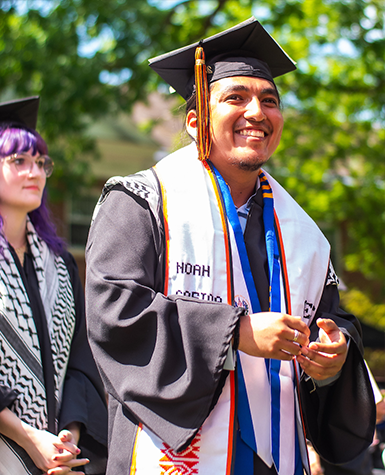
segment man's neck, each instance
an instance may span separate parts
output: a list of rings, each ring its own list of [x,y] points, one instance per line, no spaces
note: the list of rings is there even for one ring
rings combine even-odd
[[[259,169],[253,170],[248,170],[240,168],[233,164],[229,165],[229,164],[220,160],[213,160],[210,156],[210,159],[221,175],[230,189],[230,192],[234,203],[237,208],[246,203],[251,196],[255,193],[259,175]]]
[[[255,192],[255,183],[251,190],[245,191],[247,190],[241,190],[238,192],[233,192],[233,189],[230,187],[231,194],[233,199],[234,205],[238,208],[245,204],[249,199]]]
[[[237,177],[232,176],[226,177],[222,175],[229,187],[232,198],[235,205],[238,208],[247,202],[252,195],[256,192],[256,188],[258,180],[258,171],[256,174],[252,173],[249,173],[241,179]]]

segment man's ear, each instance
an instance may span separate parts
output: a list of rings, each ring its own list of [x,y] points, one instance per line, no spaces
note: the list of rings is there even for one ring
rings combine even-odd
[[[189,135],[195,140],[196,140],[197,134],[197,117],[196,110],[192,109],[187,113],[186,120],[186,129]]]

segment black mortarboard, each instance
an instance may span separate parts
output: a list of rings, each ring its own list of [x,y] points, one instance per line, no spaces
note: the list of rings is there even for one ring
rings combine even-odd
[[[36,128],[39,104],[39,95],[31,97],[0,103],[0,122],[12,122],[19,123],[32,129]]]
[[[254,76],[272,80],[276,77],[296,69],[295,64],[291,59],[255,18],[253,17],[248,20],[222,32],[201,41],[149,60],[150,67],[154,70],[186,100],[193,92],[194,76],[195,50],[199,45],[203,47],[207,69],[207,77],[209,83],[225,77],[238,76]]]

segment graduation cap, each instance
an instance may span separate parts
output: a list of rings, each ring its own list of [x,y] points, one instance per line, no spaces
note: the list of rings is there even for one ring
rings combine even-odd
[[[274,78],[296,69],[295,63],[254,17],[222,32],[201,41],[154,58],[149,60],[150,67],[156,72],[186,100],[196,91],[197,128],[197,143],[199,159],[204,160],[209,157],[211,143],[210,132],[209,93],[208,84],[223,78],[239,76],[248,76],[266,79],[274,83]]]
[[[26,98],[0,103],[0,122],[13,122],[21,124],[28,127],[32,129],[36,129],[37,120],[39,104],[39,96],[33,96]]]
[[[150,67],[155,71],[186,100],[193,93],[194,79],[195,49],[201,45],[204,51],[206,63],[208,67],[208,79],[209,83],[225,77],[250,75],[257,77],[268,76],[271,81],[276,77],[296,69],[294,62],[254,17],[253,17],[233,27],[208,38],[149,60]],[[226,60],[231,58],[230,64],[226,66]],[[259,68],[261,76],[257,76]]]

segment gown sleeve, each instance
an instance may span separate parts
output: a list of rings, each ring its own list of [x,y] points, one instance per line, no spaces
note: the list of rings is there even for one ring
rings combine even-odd
[[[75,301],[76,323],[64,386],[59,423],[59,431],[72,422],[79,422],[81,426],[81,434],[79,442],[82,457],[88,457],[90,462],[84,469],[86,473],[100,474],[105,472],[107,453],[107,407],[105,393],[101,380],[88,343],[85,324],[84,293],[80,280],[76,263],[71,254],[66,253],[62,256],[65,261],[71,278]]]
[[[179,450],[190,442],[210,412],[221,384],[222,370],[235,326],[243,310],[226,305],[178,296],[165,296],[162,292],[164,285],[163,279],[164,251],[161,226],[146,201],[127,190],[122,185],[116,185],[105,198],[91,227],[86,252],[87,269],[86,290],[87,323],[91,347],[108,393],[123,406],[123,410],[142,423],[175,450]]]
[[[317,452],[327,461],[334,464],[341,464],[351,460],[359,455],[372,443],[375,424],[375,405],[373,393],[369,377],[363,357],[363,350],[361,328],[357,319],[339,308],[339,293],[336,285],[326,285],[323,294],[317,313],[311,326],[311,340],[315,341],[318,336],[318,328],[315,322],[317,318],[328,318],[333,319],[349,341],[348,355],[338,379],[328,386],[317,387],[311,379],[302,378],[301,385],[301,396],[303,403],[307,434]]]

